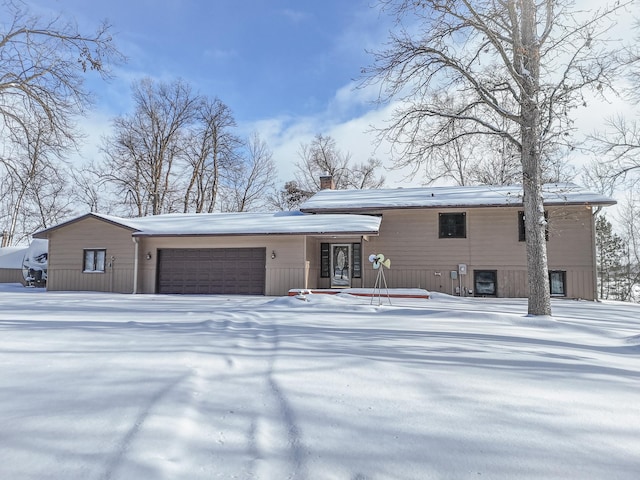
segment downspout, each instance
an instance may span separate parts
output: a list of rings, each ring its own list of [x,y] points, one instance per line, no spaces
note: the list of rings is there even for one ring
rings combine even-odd
[[[600,299],[598,297],[598,273],[597,258],[596,245],[595,218],[595,214],[590,206],[589,210],[589,214],[591,218],[591,237],[592,263],[593,267],[592,272],[593,278],[592,282],[593,292],[593,300],[599,303]]]
[[[133,289],[132,294],[137,294],[138,279],[139,259],[139,237],[132,237],[134,244],[134,261],[133,284]]]
[[[307,256],[307,236],[303,236],[303,250],[304,272],[304,285],[303,287],[305,290],[309,288],[308,284],[309,276],[309,271],[310,267],[309,263]]]

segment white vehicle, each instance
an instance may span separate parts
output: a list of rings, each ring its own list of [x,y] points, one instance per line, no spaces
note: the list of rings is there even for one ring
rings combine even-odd
[[[37,287],[42,287],[46,286],[48,261],[48,241],[41,239],[34,239],[27,250],[23,262],[23,274],[26,286]]]

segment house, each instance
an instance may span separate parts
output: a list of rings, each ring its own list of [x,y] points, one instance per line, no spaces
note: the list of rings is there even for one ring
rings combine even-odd
[[[266,213],[171,214],[129,219],[90,213],[39,232],[33,237],[49,239],[49,268],[47,288],[51,290],[81,290],[132,293],[240,294],[283,295],[290,289],[314,284],[320,275],[319,254],[321,243],[330,240],[347,244],[357,258],[361,258],[358,248],[364,238],[378,234],[381,218],[376,216],[343,214],[307,215],[300,212]],[[357,259],[348,271],[350,275],[361,275],[354,264],[361,265]]]
[[[90,213],[39,232],[33,237],[49,239],[49,290],[84,290],[140,293],[239,294],[284,295],[291,289],[373,287],[377,273],[367,259],[373,254],[384,254],[392,263],[385,275],[389,288],[421,288],[431,291],[464,295],[527,297],[527,275],[522,190],[520,186],[476,186],[363,190],[322,190],[302,205],[299,212],[199,214],[173,214],[130,219]],[[571,184],[555,184],[544,186],[545,215],[548,220],[548,258],[552,295],[595,300],[596,286],[593,207],[616,204],[614,200]]]

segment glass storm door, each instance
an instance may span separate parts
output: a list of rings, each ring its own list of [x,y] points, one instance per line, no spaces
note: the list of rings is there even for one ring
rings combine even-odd
[[[343,288],[347,288],[351,286],[351,268],[349,263],[351,256],[351,244],[331,244],[331,287],[334,288],[338,287]]]

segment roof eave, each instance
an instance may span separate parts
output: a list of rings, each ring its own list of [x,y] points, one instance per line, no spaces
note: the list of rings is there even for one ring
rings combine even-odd
[[[369,230],[363,231],[355,230],[353,231],[342,231],[338,232],[324,231],[281,232],[240,232],[218,233],[151,233],[142,231],[133,233],[132,237],[219,237],[261,236],[316,236],[320,235],[329,236],[359,236],[366,235],[375,236],[379,235],[379,230]]]
[[[51,232],[86,219],[89,218],[93,218],[127,230],[134,232],[137,230],[132,227],[123,224],[103,217],[90,212],[90,213],[85,214],[67,221],[42,230],[35,232],[32,236],[33,238],[44,239],[48,239],[48,234]]]
[[[477,208],[493,208],[500,207],[504,208],[523,207],[523,202],[514,202],[507,204],[500,203],[468,204],[428,205],[406,205],[384,206],[383,205],[355,207],[351,206],[339,207],[311,208],[301,209],[302,213],[317,214],[352,213],[368,212],[372,213],[391,210],[441,209],[456,208],[474,209]],[[616,200],[591,202],[587,201],[555,201],[543,201],[543,205],[548,206],[611,206],[617,204]]]

